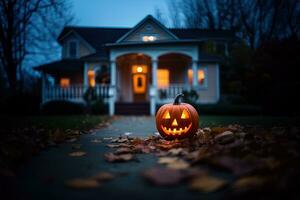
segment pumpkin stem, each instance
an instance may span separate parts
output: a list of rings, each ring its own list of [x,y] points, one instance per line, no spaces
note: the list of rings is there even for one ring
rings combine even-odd
[[[181,93],[179,94],[175,97],[175,99],[173,105],[176,105],[180,104],[179,99],[185,96]]]

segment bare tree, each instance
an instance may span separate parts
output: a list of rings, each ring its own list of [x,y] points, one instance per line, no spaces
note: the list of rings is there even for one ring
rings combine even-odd
[[[156,19],[166,26],[167,26],[167,22],[165,17],[162,11],[159,7],[155,7],[154,10],[154,15]]]
[[[63,26],[71,20],[70,13],[68,10],[70,6],[69,1],[61,0],[0,0],[0,58],[1,64],[5,72],[11,90],[16,91],[17,89],[17,83],[18,77],[20,78],[22,69],[22,65],[26,57],[35,54],[41,54],[47,51],[53,50],[53,38],[55,38]]]
[[[288,37],[292,35],[299,36],[300,32],[300,0],[178,0],[169,5],[170,9],[176,8],[180,11],[174,12],[170,12],[171,17],[169,18],[178,20],[178,12],[182,15],[184,27],[191,28],[201,28],[213,30],[222,30],[224,29],[233,31],[247,41],[250,47],[255,48],[260,44],[275,38],[279,38]]]

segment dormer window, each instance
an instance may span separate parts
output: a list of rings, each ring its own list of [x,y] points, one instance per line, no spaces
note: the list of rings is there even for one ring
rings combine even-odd
[[[150,35],[145,35],[147,36],[143,36],[142,38],[144,42],[152,42],[156,40],[158,38],[156,36]]]
[[[76,58],[78,55],[78,45],[77,41],[70,41],[69,44],[69,49],[68,47],[69,51],[69,57],[74,58]]]

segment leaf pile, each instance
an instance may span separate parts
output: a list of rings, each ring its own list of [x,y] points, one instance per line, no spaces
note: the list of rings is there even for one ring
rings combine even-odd
[[[145,170],[142,176],[149,182],[158,186],[175,185],[181,183],[187,184],[191,190],[195,190],[203,192],[213,192],[223,188],[229,188],[229,196],[239,198],[248,196],[251,192],[255,191],[264,197],[272,197],[290,190],[290,186],[296,184],[300,184],[300,172],[299,174],[300,160],[299,129],[295,127],[291,128],[275,127],[271,128],[251,127],[245,127],[238,125],[230,125],[226,127],[215,127],[199,129],[194,136],[181,140],[168,141],[158,136],[150,136],[146,138],[131,137],[129,135],[106,139],[108,142],[107,147],[111,148],[112,152],[106,153],[104,156],[107,162],[124,162],[136,159],[135,154],[151,153],[157,156],[157,162],[159,165]],[[225,179],[218,176],[219,173],[228,174]],[[272,188],[276,188],[276,192],[268,193]],[[296,177],[291,177],[292,173]]]

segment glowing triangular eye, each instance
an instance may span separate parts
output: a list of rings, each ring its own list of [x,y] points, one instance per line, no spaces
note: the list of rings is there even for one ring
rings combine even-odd
[[[164,115],[163,119],[170,119],[170,115],[168,110]]]
[[[181,119],[188,119],[189,117],[189,113],[185,110],[183,110],[181,117]]]

